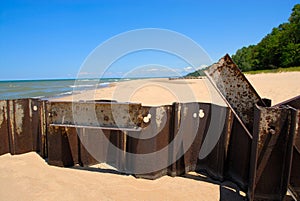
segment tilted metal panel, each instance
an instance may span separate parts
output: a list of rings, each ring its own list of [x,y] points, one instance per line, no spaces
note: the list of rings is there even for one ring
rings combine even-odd
[[[226,55],[216,63],[210,66],[205,72],[206,75],[224,99],[227,104],[232,108],[238,119],[240,118],[250,132],[251,133],[253,124],[254,110],[255,104],[265,106],[265,104],[260,97],[253,87],[230,57],[229,55]]]

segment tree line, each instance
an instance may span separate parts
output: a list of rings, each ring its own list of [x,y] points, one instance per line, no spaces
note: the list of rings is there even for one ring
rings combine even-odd
[[[280,67],[284,68],[289,67],[300,66],[300,4],[296,4],[292,10],[292,12],[288,20],[288,22],[281,24],[277,27],[273,28],[272,32],[267,35],[256,45],[252,45],[239,49],[232,57],[232,58],[242,71],[247,71],[267,69],[275,69]]]

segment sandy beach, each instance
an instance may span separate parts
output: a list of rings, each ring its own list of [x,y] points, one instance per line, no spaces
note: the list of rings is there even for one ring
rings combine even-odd
[[[89,100],[115,100],[119,102],[135,102],[150,106],[171,104],[174,102],[212,102],[218,104],[226,104],[220,100],[217,93],[213,89],[208,80],[204,77],[203,79],[187,79],[169,80],[168,78],[146,79],[126,81],[113,84],[109,87],[94,90],[72,96],[66,96],[59,98],[51,99],[56,101]],[[300,72],[286,72],[282,73],[274,73],[246,75],[247,78],[261,97],[271,99],[273,105],[296,96],[300,94]]]
[[[244,193],[236,192],[225,186],[232,186],[226,182],[219,183],[194,173],[189,174],[184,177],[174,177],[165,176],[156,180],[137,179],[132,176],[124,175],[102,168],[96,170],[81,170],[78,168],[61,168],[48,165],[44,159],[40,158],[37,154],[32,152],[27,154],[11,156],[10,154],[0,155],[0,200],[115,200],[201,200],[205,201],[228,200],[244,200]],[[224,104],[216,94],[211,91],[207,79],[201,79],[174,80],[160,79],[135,80],[117,83],[109,87],[74,95],[53,99],[61,101],[82,100],[115,100],[121,102],[138,102],[144,105],[166,105],[175,102],[211,102],[219,104]],[[293,97],[300,95],[300,72],[290,72],[286,73],[246,75],[249,80],[262,98],[268,98],[272,100],[272,105],[276,104]]]

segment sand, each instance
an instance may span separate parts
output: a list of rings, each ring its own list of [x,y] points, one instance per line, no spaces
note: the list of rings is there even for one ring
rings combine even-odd
[[[251,82],[255,89],[262,98],[268,98],[272,100],[272,105],[279,103],[294,97],[300,95],[300,72],[283,72],[281,73],[260,74],[250,75],[246,75],[247,79]]]
[[[157,79],[148,79],[134,80],[112,84],[112,86],[74,95],[75,96],[68,96],[52,99],[56,101],[89,100],[115,100],[119,102],[134,102],[152,106],[159,105],[166,105],[171,104],[174,102],[212,102],[221,105],[225,104],[214,90],[206,78],[201,79],[171,80],[164,78],[159,78]],[[268,98],[272,100],[272,105],[276,104],[296,96],[300,94],[300,72],[286,72],[284,73],[270,73],[264,74],[246,75],[247,79],[251,82],[255,89],[262,98]]]
[[[27,154],[11,156],[10,154],[0,155],[0,200],[114,200],[203,200],[207,201],[224,200],[244,200],[243,196],[227,187],[233,185],[226,182],[222,184],[211,180],[195,173],[192,173],[183,177],[177,177],[173,178],[168,176],[163,177],[154,181],[142,179],[137,179],[132,176],[123,175],[103,169],[97,169],[97,171],[85,170],[81,170],[74,168],[62,168],[50,166],[41,158],[35,153],[27,153]],[[72,100],[72,98],[78,100],[95,99],[112,99],[123,102],[139,102],[145,105],[159,105],[170,104],[176,101],[187,102],[191,101],[212,102],[218,102],[218,104],[225,104],[209,90],[209,86],[206,79],[186,80],[150,79],[152,80],[138,80],[119,83],[111,87],[85,93],[56,99],[61,101]],[[289,73],[247,75],[247,77],[254,86],[261,97],[273,99],[273,105],[295,96],[300,95],[300,72],[291,72]]]

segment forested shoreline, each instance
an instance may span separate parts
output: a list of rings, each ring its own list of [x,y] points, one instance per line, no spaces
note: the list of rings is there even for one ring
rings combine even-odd
[[[288,22],[280,24],[278,27],[273,28],[272,32],[266,35],[259,43],[255,45],[251,45],[237,50],[235,54],[231,55],[233,60],[243,72],[255,73],[256,72],[271,72],[294,71],[299,71],[300,67],[300,4],[296,4],[293,8],[290,16]],[[191,73],[185,76],[202,76],[204,75],[203,71],[206,69],[202,69]]]
[[[239,67],[243,71],[250,71],[257,70],[272,69],[292,67],[300,66],[300,4],[296,4],[292,10],[292,12],[288,20],[288,22],[280,24],[277,28],[273,28],[272,32],[268,34],[257,44],[242,48],[237,51],[232,57],[234,61]]]

